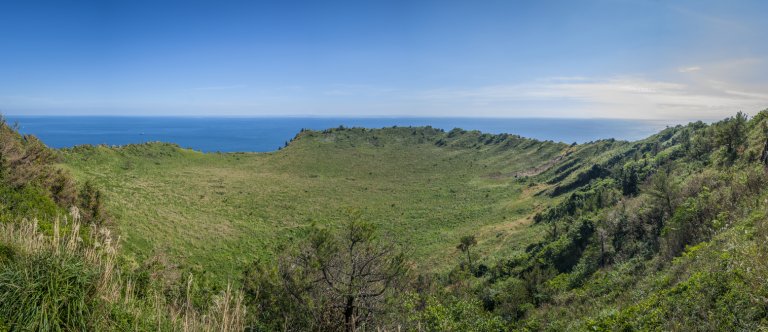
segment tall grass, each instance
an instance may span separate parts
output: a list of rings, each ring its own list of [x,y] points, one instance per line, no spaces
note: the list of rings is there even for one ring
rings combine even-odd
[[[207,310],[196,309],[189,300],[181,306],[167,299],[157,291],[148,296],[136,297],[134,282],[124,276],[118,263],[119,253],[119,238],[114,238],[109,229],[93,226],[83,228],[76,217],[70,222],[65,218],[54,220],[52,235],[46,236],[40,230],[37,220],[0,224],[0,329],[50,331],[72,330],[197,331],[243,331],[245,312],[242,294],[229,285],[226,290],[214,298]],[[188,290],[193,285],[191,276],[188,283]]]

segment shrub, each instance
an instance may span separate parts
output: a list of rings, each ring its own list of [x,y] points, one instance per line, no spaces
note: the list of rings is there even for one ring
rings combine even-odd
[[[80,212],[84,221],[101,225],[105,222],[106,218],[103,201],[103,195],[101,191],[94,186],[92,182],[89,181],[84,184],[79,195],[80,205],[82,208]]]
[[[417,310],[418,301],[414,298],[406,299],[406,307],[409,307],[411,313],[407,322],[416,330],[427,331],[475,331],[480,332],[489,331],[503,331],[507,330],[505,324],[501,318],[483,310],[479,301],[473,300],[462,299],[451,296],[439,298],[435,296],[431,296],[426,299],[426,306],[421,310]]]
[[[54,217],[62,212],[62,209],[46,194],[44,190],[37,187],[25,187],[17,189],[0,185],[0,220],[5,221],[18,221],[24,218],[31,219],[50,220]]]

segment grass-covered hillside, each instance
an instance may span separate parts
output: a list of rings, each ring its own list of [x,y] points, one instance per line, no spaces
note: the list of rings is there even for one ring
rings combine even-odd
[[[536,215],[535,222],[548,228],[545,239],[525,249],[525,253],[504,258],[480,273],[476,271],[464,291],[482,302],[483,308],[506,319],[509,328],[525,330],[570,330],[631,331],[636,330],[681,331],[764,330],[768,325],[768,264],[765,247],[768,222],[768,111],[763,111],[750,120],[742,113],[710,125],[699,122],[667,129],[644,140],[619,144],[609,141],[588,144],[532,180],[551,184],[542,194],[558,200]]]
[[[355,209],[407,247],[415,264],[422,270],[445,268],[456,263],[456,244],[462,234],[478,233],[482,252],[489,255],[498,255],[522,248],[541,236],[540,228],[530,227],[533,216],[550,198],[535,195],[539,187],[521,177],[539,172],[572,150],[570,146],[549,142],[539,142],[510,135],[492,135],[456,130],[449,132],[428,128],[390,128],[373,130],[340,128],[323,131],[303,131],[282,150],[271,153],[202,153],[167,144],[157,143],[119,147],[83,146],[60,151],[65,166],[83,182],[91,181],[105,191],[107,207],[124,242],[125,249],[139,261],[156,256],[169,256],[183,270],[215,275],[217,279],[237,277],[244,267],[258,257],[270,259],[280,247],[302,237],[308,226],[314,223],[329,228],[337,227],[348,209]]]
[[[105,226],[112,223],[104,208],[102,192],[90,183],[79,183],[60,165],[57,153],[32,136],[24,136],[0,117],[0,331],[100,331],[104,330],[167,331],[189,330],[202,331],[238,331],[244,328],[243,294],[230,287],[219,293],[214,293],[192,305],[192,287],[185,290],[177,288],[174,295],[171,288],[163,286],[163,279],[153,274],[156,269],[132,267],[123,263],[119,239]],[[187,285],[194,285],[191,278]]]
[[[741,113],[712,124],[698,122],[666,129],[636,143],[610,140],[571,145],[457,130],[446,132],[432,128],[336,129],[301,132],[279,152],[204,154],[162,142],[119,147],[87,146],[51,151],[33,138],[19,136],[11,127],[3,126],[2,226],[0,230],[0,329],[99,329],[114,323],[120,330],[213,330],[217,325],[230,330],[269,331],[387,330],[446,331],[541,331],[751,331],[768,329],[768,110],[749,118]],[[88,226],[66,226],[74,212],[83,213]],[[53,299],[60,299],[53,324],[47,317]],[[42,227],[23,219],[43,219]]]

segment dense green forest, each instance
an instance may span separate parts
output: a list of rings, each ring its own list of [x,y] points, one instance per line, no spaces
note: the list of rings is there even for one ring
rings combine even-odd
[[[120,146],[83,146],[55,151],[3,122],[0,134],[0,330],[106,330],[388,331],[689,330],[758,330],[768,328],[768,172],[768,109],[750,118],[742,113],[712,124],[700,122],[671,127],[638,142],[603,140],[581,144],[543,142],[506,134],[494,135],[473,131],[402,127],[371,129],[341,127],[322,131],[303,130],[280,151],[268,153],[202,153],[165,143]]]

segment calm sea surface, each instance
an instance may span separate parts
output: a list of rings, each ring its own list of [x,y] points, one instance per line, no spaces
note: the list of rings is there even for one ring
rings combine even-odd
[[[458,118],[204,118],[182,117],[69,117],[44,116],[7,116],[8,123],[17,122],[22,133],[35,135],[51,147],[58,148],[84,144],[98,144],[119,145],[152,141],[174,142],[184,147],[207,152],[219,151],[223,152],[246,151],[263,152],[276,150],[303,128],[324,129],[338,126],[376,128],[395,126],[431,126],[448,130],[455,128],[478,130],[488,133],[509,133],[537,139],[581,143],[606,138],[629,140],[642,139],[674,123],[667,121],[616,120],[600,119],[536,119],[532,118],[518,119]]]

